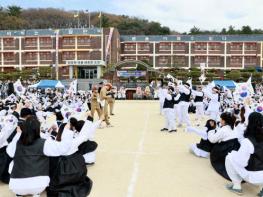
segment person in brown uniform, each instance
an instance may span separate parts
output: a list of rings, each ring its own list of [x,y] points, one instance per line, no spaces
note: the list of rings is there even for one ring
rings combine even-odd
[[[99,103],[100,96],[96,87],[94,87],[92,88],[91,103],[91,115],[94,119],[95,110],[100,118],[101,115],[101,111],[100,102]]]
[[[100,104],[102,108],[102,113],[101,115],[103,116],[106,123],[107,127],[112,127],[112,126],[109,121],[108,108],[108,98],[112,96],[107,96],[108,90],[109,92],[112,87],[113,86],[109,83],[106,84],[101,88],[100,93]]]
[[[106,94],[111,97],[108,98],[108,102],[110,110],[110,115],[114,115],[113,112],[115,101],[116,90],[115,87],[111,87],[113,88]]]

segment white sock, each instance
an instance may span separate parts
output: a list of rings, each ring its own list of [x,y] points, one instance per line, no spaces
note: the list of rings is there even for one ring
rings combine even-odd
[[[241,190],[241,184],[239,183],[233,183],[233,189],[236,189]]]

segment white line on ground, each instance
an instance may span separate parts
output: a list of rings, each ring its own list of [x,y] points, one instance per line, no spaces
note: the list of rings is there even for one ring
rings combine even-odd
[[[161,153],[159,152],[148,152],[132,151],[114,151],[102,150],[98,150],[98,152],[102,152],[112,154],[126,154],[137,155],[135,154],[144,155],[156,155]]]
[[[139,142],[138,149],[136,152],[134,162],[132,176],[130,180],[129,186],[128,188],[127,197],[133,197],[136,183],[138,175],[139,169],[139,161],[138,161],[141,154],[142,152],[143,154],[143,150],[145,138],[148,127],[149,117],[149,111],[145,112],[145,114],[146,119],[145,120],[143,129],[141,138]]]

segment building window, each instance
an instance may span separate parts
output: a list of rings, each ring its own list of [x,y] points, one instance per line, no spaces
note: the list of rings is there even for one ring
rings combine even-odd
[[[209,45],[209,50],[214,51],[220,51],[221,49],[222,44],[221,46],[221,44],[211,43]]]
[[[75,39],[72,37],[64,37],[62,41],[62,44],[65,45],[75,45]]]
[[[136,44],[125,44],[124,47],[124,51],[135,51],[136,49]]]
[[[74,60],[75,58],[75,53],[73,52],[63,52],[62,58],[64,59],[62,60]]]
[[[28,61],[36,61],[37,59],[37,53],[33,52],[29,52],[28,54],[27,52],[25,57],[27,58],[25,59],[28,63]]]
[[[242,63],[242,57],[231,57],[230,60],[230,64],[233,65],[241,65]]]
[[[246,43],[245,46],[245,50],[250,51],[256,51],[257,49],[257,44],[255,43]]]
[[[173,50],[176,51],[185,51],[186,50],[186,46],[185,43],[174,43],[173,46]]]
[[[78,60],[89,60],[90,58],[90,53],[88,52],[78,52],[77,57]]]
[[[90,37],[78,37],[78,45],[91,46],[91,41]]]
[[[194,58],[194,64],[197,64],[206,63],[206,57],[202,56],[197,56],[195,57]]]
[[[257,57],[245,57],[245,62],[246,64],[255,65],[257,64]]]
[[[194,46],[194,50],[197,51],[206,51],[207,49],[207,43],[195,43]]]
[[[122,59],[127,60],[136,60],[136,57],[134,56],[124,56],[124,58]]]
[[[48,38],[42,37],[38,40],[40,41],[40,45],[43,46],[52,46],[52,38],[50,38],[46,37]]]
[[[40,60],[52,60],[52,56],[50,52],[41,52],[40,55]]]
[[[171,49],[171,44],[169,43],[160,43],[159,48],[160,51],[170,51]]]
[[[208,62],[209,64],[214,65],[220,65],[221,60],[220,57],[216,57],[218,56],[214,57],[209,57]]]
[[[15,40],[12,38],[8,38],[4,39],[4,43],[3,41],[4,46],[13,47],[15,46]]]
[[[231,43],[230,46],[230,50],[235,51],[241,51],[243,47],[243,44],[241,43]]]
[[[15,54],[13,53],[4,53],[4,62],[15,62]]]
[[[28,47],[35,46],[33,47],[37,46],[37,38],[25,38],[25,46]]]
[[[150,47],[149,43],[139,43],[138,46],[138,51],[149,51],[150,49]]]
[[[178,57],[174,57],[174,64],[177,65],[185,65],[186,64],[186,60],[184,56],[176,56]]]
[[[164,56],[160,56],[159,59],[159,61],[158,61],[160,65],[166,65],[170,62],[169,61],[168,57]]]
[[[149,62],[150,61],[150,57],[148,56],[139,56],[138,59],[142,61],[146,61]]]

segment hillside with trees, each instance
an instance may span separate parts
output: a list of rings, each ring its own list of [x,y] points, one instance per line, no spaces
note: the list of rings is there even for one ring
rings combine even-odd
[[[30,29],[66,28],[87,27],[117,27],[121,35],[160,35],[179,34],[180,30],[171,30],[169,27],[163,26],[158,22],[150,21],[145,19],[141,19],[136,17],[132,17],[124,15],[118,15],[107,13],[102,13],[99,19],[100,13],[96,12],[87,13],[89,12],[84,10],[80,11],[67,11],[60,9],[50,8],[28,9],[24,9],[18,6],[9,6],[5,8],[0,6],[0,30]],[[263,34],[263,29],[253,29],[249,26],[244,26],[240,29],[237,29],[233,26],[229,26],[228,28],[224,28],[220,31],[210,30],[203,30],[197,27],[194,27],[189,30],[189,32],[180,32],[183,34],[197,35],[202,34],[215,34],[213,35],[222,34]],[[90,19],[90,25],[89,22],[89,17]]]
[[[156,35],[166,35],[170,34],[170,29],[161,25],[160,23],[123,15],[117,15],[106,13],[102,13],[100,19],[100,12],[91,12],[90,14],[86,11],[67,11],[60,9],[49,8],[33,9],[23,9],[17,6],[9,6],[6,8],[0,7],[0,30],[31,29],[36,29],[59,28],[66,28],[89,27],[89,16],[90,18],[90,27],[114,27],[118,28],[121,34]]]

